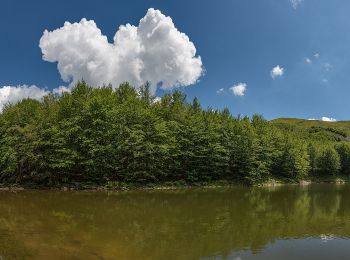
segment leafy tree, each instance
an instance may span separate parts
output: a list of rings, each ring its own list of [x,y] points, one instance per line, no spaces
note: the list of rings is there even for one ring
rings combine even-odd
[[[344,174],[350,174],[350,143],[341,142],[335,146],[336,150],[338,153],[340,157],[341,167],[341,172]]]
[[[300,179],[305,177],[308,175],[310,167],[309,156],[307,152],[307,148],[305,144],[293,138],[286,136],[284,140],[283,149],[280,157],[278,162],[279,166],[278,167],[283,175],[290,178],[296,179]]]
[[[316,147],[313,143],[309,143],[308,146],[307,151],[309,156],[310,166],[310,172],[312,173],[316,173],[317,169],[317,158],[319,154],[319,153]]]
[[[323,175],[332,175],[334,176],[338,174],[341,167],[340,158],[339,154],[336,151],[333,147],[329,146],[328,146],[324,148],[323,149],[317,159],[317,164],[318,172]]]

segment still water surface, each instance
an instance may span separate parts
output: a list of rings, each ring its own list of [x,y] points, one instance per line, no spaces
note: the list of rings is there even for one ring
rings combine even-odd
[[[39,191],[0,192],[0,259],[153,259],[232,259],[236,260],[263,259],[350,259],[350,185],[319,184],[307,186],[288,186],[269,188],[252,188],[242,187],[193,190],[111,192],[82,192]]]

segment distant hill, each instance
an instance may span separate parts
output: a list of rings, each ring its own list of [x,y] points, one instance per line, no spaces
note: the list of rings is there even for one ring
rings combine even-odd
[[[279,118],[269,121],[273,124],[283,129],[290,130],[295,132],[299,132],[315,139],[322,140],[326,139],[332,141],[350,141],[350,121],[343,121],[329,122],[318,120],[309,120],[293,118]]]

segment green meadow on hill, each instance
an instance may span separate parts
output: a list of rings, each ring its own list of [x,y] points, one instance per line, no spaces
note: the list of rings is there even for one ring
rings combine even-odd
[[[318,120],[310,120],[294,118],[279,118],[277,119],[271,120],[272,123],[280,128],[285,130],[299,132],[311,138],[318,139],[324,139],[334,141],[350,141],[350,121],[340,121],[330,122]]]

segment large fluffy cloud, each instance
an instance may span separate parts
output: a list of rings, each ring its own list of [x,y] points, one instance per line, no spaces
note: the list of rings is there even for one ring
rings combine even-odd
[[[22,85],[20,86],[5,86],[0,88],[0,112],[1,112],[5,105],[9,103],[15,103],[23,99],[28,98],[39,100],[44,96],[50,92],[46,90],[38,87],[34,85],[29,86],[27,85]]]
[[[164,15],[158,10],[151,8],[140,21],[138,27],[129,24],[120,26],[113,39],[113,43],[108,42],[107,37],[103,35],[93,20],[82,19],[79,23],[73,23],[65,22],[63,27],[50,32],[45,30],[39,44],[43,54],[43,59],[50,62],[57,62],[58,69],[63,80],[73,83],[83,78],[88,83],[94,86],[111,83],[116,88],[121,82],[126,81],[137,87],[148,81],[151,83],[153,94],[158,86],[167,89],[177,86],[186,86],[196,83],[203,71],[202,62],[200,56],[196,56],[196,48],[187,35],[177,30],[171,18]]]

